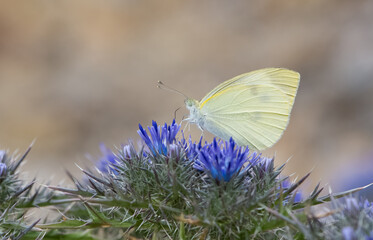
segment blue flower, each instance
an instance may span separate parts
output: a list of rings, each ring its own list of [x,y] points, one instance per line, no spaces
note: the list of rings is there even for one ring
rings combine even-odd
[[[97,167],[100,171],[104,173],[108,173],[110,168],[115,174],[117,174],[112,165],[117,163],[116,159],[117,159],[113,152],[102,143],[100,145],[100,150],[102,154],[98,162]]]
[[[264,157],[259,161],[258,160],[258,164],[260,167],[260,169],[264,172],[262,173],[267,172],[272,172],[274,169],[274,158],[268,158]]]
[[[373,203],[368,201],[369,200],[365,200],[365,201],[361,203],[362,207],[364,210],[368,215],[369,216],[372,218],[373,218]]]
[[[173,159],[180,159],[181,155],[181,149],[180,145],[173,143],[169,145],[169,147],[168,156]]]
[[[357,214],[362,211],[364,211],[369,217],[373,218],[373,203],[368,201],[369,200],[359,201],[358,199],[351,197],[349,197],[345,199],[345,203],[344,208],[345,212],[350,214],[353,215]]]
[[[253,165],[256,165],[256,174],[259,179],[263,179],[264,178],[270,174],[274,172],[274,158],[261,157],[261,156],[259,153],[258,155],[260,159],[256,160],[256,164]],[[254,155],[253,153],[252,155]]]
[[[125,159],[130,159],[134,156],[132,156],[134,150],[131,149],[133,149],[133,145],[129,144],[122,147],[122,154]]]
[[[202,147],[202,135],[198,143],[194,142],[193,143],[190,135],[188,142],[185,139],[183,134],[182,141],[179,143],[183,146],[186,153],[186,156],[188,159],[193,161],[196,160]]]
[[[5,164],[1,162],[0,163],[0,178],[5,176],[7,171],[7,168],[6,164]]]
[[[373,233],[372,226],[373,214],[372,210],[373,204],[367,200],[363,201],[353,197],[346,197],[342,206],[337,206],[338,209],[342,209],[341,214],[342,219],[346,221],[342,229],[342,235],[345,240],[362,239],[369,240],[373,240]]]
[[[346,198],[346,210],[353,211],[359,211],[362,206],[362,204],[359,204],[358,200],[356,198],[348,197],[350,198]]]
[[[303,196],[301,192],[299,191],[298,191],[295,193],[294,200],[293,199],[294,203],[299,203],[303,200]]]
[[[202,147],[199,152],[198,157],[195,161],[194,168],[202,171],[206,171],[210,173],[212,177],[218,181],[223,181],[228,182],[234,175],[239,173],[244,165],[249,159],[249,149],[247,148],[236,147],[234,140],[231,137],[229,141],[221,142],[223,141],[218,141],[214,138],[213,142]]]
[[[345,226],[342,230],[342,234],[345,240],[353,240],[355,237],[354,229],[352,227],[348,226],[346,228]]]
[[[290,198],[293,198],[293,203],[299,203],[303,200],[303,196],[301,192],[301,191],[297,190],[299,191],[292,192],[292,195],[291,193]],[[290,181],[287,179],[283,180],[282,180],[281,184],[281,188],[285,191],[284,192],[289,189],[292,185]],[[287,199],[283,202],[287,202],[289,200]]]
[[[369,240],[373,240],[373,231],[369,231],[371,232],[368,234],[362,233],[360,228],[360,231],[356,231],[353,227],[349,226],[347,226],[342,229],[342,231],[343,239],[346,240],[362,239]]]
[[[167,126],[166,122],[163,126],[158,126],[156,122],[154,121],[152,122],[152,126],[148,128],[150,134],[150,138],[149,136],[145,129],[139,123],[139,129],[137,132],[148,147],[152,154],[154,155],[158,154],[167,155],[167,146],[170,144],[174,143],[176,140],[176,136],[181,126],[175,123],[175,119],[174,119],[171,125]]]
[[[5,161],[6,153],[6,151],[2,150],[0,150],[0,151],[0,178],[5,176],[7,171],[7,165],[4,163],[2,162]]]

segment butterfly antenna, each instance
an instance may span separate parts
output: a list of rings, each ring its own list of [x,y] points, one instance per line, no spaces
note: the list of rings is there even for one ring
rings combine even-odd
[[[158,81],[157,83],[157,87],[161,89],[167,90],[173,92],[174,92],[183,96],[186,98],[190,98],[181,92],[177,90],[166,85],[161,81]]]
[[[174,112],[174,119],[176,119],[177,115],[177,111],[182,107],[178,107]]]

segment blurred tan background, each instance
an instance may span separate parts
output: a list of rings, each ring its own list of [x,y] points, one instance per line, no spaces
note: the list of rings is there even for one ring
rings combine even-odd
[[[36,137],[36,142],[24,168],[30,178],[36,175],[39,181],[44,182],[54,176],[53,183],[65,179],[64,168],[78,174],[79,170],[74,164],[89,165],[86,154],[99,157],[98,143],[103,142],[109,147],[118,146],[131,138],[136,140],[138,124],[150,125],[152,120],[171,123],[175,109],[183,105],[183,98],[173,93],[156,89],[156,82],[160,80],[192,97],[199,99],[221,82],[242,73],[265,67],[284,67],[301,72],[301,82],[289,126],[282,139],[265,153],[270,156],[276,152],[276,164],[280,165],[291,157],[285,172],[301,176],[313,169],[311,179],[304,188],[311,188],[320,180],[324,186],[327,182],[336,191],[340,178],[346,179],[354,168],[359,176],[359,170],[368,171],[368,180],[360,185],[373,181],[373,108],[373,0],[336,0],[282,1],[278,0],[238,1],[109,1],[83,0],[51,1],[47,0],[15,1],[10,0],[0,2],[0,148],[23,152]],[[199,130],[193,126],[192,133],[197,139],[200,135]],[[186,113],[185,109],[178,113],[178,121]]]

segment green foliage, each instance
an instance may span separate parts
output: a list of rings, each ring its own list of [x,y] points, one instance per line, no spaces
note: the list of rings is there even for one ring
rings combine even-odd
[[[23,156],[18,161],[13,161],[5,151],[0,151],[0,162],[1,166],[0,183],[0,236],[4,239],[20,239],[28,232],[29,232],[38,221],[27,225],[24,220],[25,212],[20,206],[30,204],[37,195],[38,194],[31,194],[31,189],[34,183],[26,184],[20,180],[18,175],[17,170],[31,149],[29,148]]]
[[[50,231],[46,231],[38,227],[37,224],[40,224],[43,220],[30,217],[27,218],[28,210],[32,208],[46,206],[52,206],[56,204],[62,204],[68,202],[72,202],[64,195],[58,196],[47,188],[41,187],[34,189],[34,181],[27,183],[20,179],[18,169],[31,149],[31,146],[17,161],[13,157],[9,157],[5,151],[0,151],[0,239],[10,239],[14,240],[23,239],[94,239],[89,234],[78,230],[71,233],[64,231],[56,230]]]

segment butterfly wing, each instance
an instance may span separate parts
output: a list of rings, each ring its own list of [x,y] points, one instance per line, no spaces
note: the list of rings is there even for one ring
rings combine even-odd
[[[200,110],[204,117],[203,128],[224,139],[228,139],[231,137],[240,145],[248,145],[251,149],[262,150],[271,146],[279,140],[287,126],[299,82],[299,74],[290,70],[282,69],[263,69],[238,76],[219,85],[200,101]]]
[[[293,105],[296,94],[299,84],[300,77],[299,73],[294,71],[282,68],[265,68],[257,70],[242,74],[224,82],[220,84],[207,94],[200,102],[202,104],[207,101],[211,98],[216,94],[228,87],[232,87],[238,85],[259,85],[264,84],[271,85],[277,88],[285,94],[288,98],[289,104]]]

